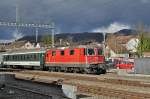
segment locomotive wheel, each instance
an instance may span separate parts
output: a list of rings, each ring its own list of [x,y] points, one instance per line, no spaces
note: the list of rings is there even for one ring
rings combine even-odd
[[[96,74],[105,74],[106,72],[106,70],[102,68],[99,68]]]
[[[86,68],[84,68],[82,72],[84,74],[90,74],[91,73],[90,69]]]

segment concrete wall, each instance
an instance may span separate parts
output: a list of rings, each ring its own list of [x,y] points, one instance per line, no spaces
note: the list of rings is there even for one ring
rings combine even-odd
[[[114,97],[109,96],[111,97],[108,96],[105,96],[99,95],[101,96],[96,96],[83,98],[78,98],[81,99],[120,99],[122,98]]]
[[[17,94],[21,96],[23,95],[24,97],[20,98],[20,97],[14,95],[14,97],[18,97],[16,98],[4,98],[7,99],[68,99],[64,94],[61,88],[61,86],[54,85],[52,84],[53,85],[48,84],[38,83],[28,81],[20,80],[15,79],[15,75],[9,74],[0,74],[0,87],[1,89],[1,85],[5,84],[7,86],[5,87],[14,86],[18,88],[23,89],[21,88],[28,90],[32,90],[32,91],[41,93],[49,95],[50,97],[47,96],[47,98],[26,98],[23,94],[22,92],[18,92],[21,94]],[[27,97],[29,97],[30,97],[32,93],[30,91],[30,93]],[[1,97],[1,91],[0,93],[0,99],[4,99],[2,98]],[[40,96],[40,94],[35,94],[38,95]],[[16,92],[16,89],[12,89],[15,90]]]
[[[1,68],[2,58],[2,54],[0,52],[0,66]]]
[[[139,59],[135,59],[135,73],[138,74],[145,74],[150,75],[150,58],[137,58]]]

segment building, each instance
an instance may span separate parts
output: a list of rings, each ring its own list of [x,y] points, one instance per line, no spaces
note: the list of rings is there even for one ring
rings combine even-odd
[[[121,59],[119,58],[123,59],[127,59],[129,58],[129,54],[133,52],[135,53],[136,52],[136,48],[138,45],[139,40],[138,40],[137,36],[133,35],[126,36],[122,35],[115,35],[111,34],[113,35],[108,35],[106,39],[106,46],[105,51],[106,49],[105,54],[106,58],[113,59],[119,59],[117,58]]]
[[[26,41],[17,41],[7,44],[0,45],[0,49],[3,50],[11,50],[24,49],[29,49],[40,48],[40,44],[30,43],[32,42]]]

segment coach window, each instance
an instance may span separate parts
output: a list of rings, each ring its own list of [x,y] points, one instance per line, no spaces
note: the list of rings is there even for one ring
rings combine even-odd
[[[31,54],[30,57],[30,61],[33,61],[33,54]]]
[[[70,50],[70,55],[74,55],[74,50]]]
[[[38,53],[37,56],[37,61],[41,60],[40,59],[40,53]]]
[[[11,54],[9,57],[9,61],[11,61]]]
[[[14,59],[16,62],[17,58],[16,55],[14,55]]]
[[[15,59],[14,54],[12,58],[13,58],[13,62],[14,61],[14,57]]]
[[[6,59],[8,62],[9,60],[9,56],[7,54]]]
[[[56,51],[52,51],[52,56],[55,56],[56,55]]]
[[[22,61],[22,55],[20,55],[20,61]]]
[[[25,59],[23,60],[27,61],[27,57],[25,53],[24,56]]]
[[[29,54],[26,54],[26,60],[29,61]]]
[[[8,54],[7,59],[9,62],[9,56]]]
[[[63,56],[64,55],[64,51],[62,50],[60,54]]]
[[[4,61],[7,61],[7,56],[4,56]]]
[[[29,61],[32,61],[32,57],[30,53],[29,56]]]
[[[6,61],[5,56],[3,56],[3,61]]]
[[[7,56],[4,56],[4,61],[7,61]]]
[[[19,61],[19,57],[20,56],[16,55],[17,59],[17,61]]]
[[[22,58],[22,60],[25,61],[25,55],[23,53]]]
[[[33,61],[36,61],[36,56],[37,58],[36,54],[33,54]]]
[[[20,58],[18,54],[17,57],[17,61],[20,61]]]

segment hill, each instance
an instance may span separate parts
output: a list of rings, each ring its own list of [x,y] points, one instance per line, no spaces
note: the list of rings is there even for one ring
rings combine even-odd
[[[128,29],[123,29],[121,30],[116,32],[113,34],[122,35],[137,35],[138,32],[136,30]]]
[[[83,33],[68,33],[56,34],[55,37],[55,42],[59,42],[61,38],[63,41],[69,41],[77,43],[81,43],[82,44],[88,42],[96,42],[101,43],[103,40],[103,34],[101,33],[92,33],[87,32]],[[35,36],[25,36],[22,38],[18,39],[18,41],[27,40],[25,41],[35,42]],[[43,42],[41,41],[43,36],[43,35],[39,35],[38,38],[38,42]]]

